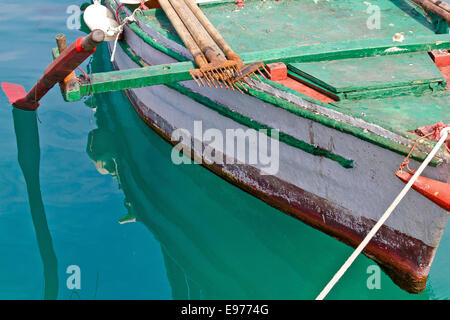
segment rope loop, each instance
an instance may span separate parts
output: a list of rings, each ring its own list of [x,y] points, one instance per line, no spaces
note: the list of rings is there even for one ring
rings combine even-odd
[[[415,170],[410,169],[409,164],[410,163],[409,159],[418,143],[420,140],[428,137],[434,133],[435,132],[432,132],[430,133],[420,137],[416,140],[407,156],[403,161],[399,168],[400,171],[404,171],[403,170],[406,165],[407,170],[411,173],[414,174],[415,172]]]
[[[114,42],[114,45],[110,61],[114,63],[116,50],[117,49],[117,45],[121,35],[123,32],[125,26],[129,23],[136,22],[136,13],[140,12],[143,15],[141,7],[139,7],[133,11],[133,13],[122,20],[122,23],[120,23],[120,17],[118,13],[118,12],[122,5],[121,5],[117,8],[116,13],[116,17],[118,20],[119,26],[113,29],[112,29],[116,34],[116,38]]]

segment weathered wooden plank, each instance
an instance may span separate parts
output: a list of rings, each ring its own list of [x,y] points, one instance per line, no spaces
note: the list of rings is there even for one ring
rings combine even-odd
[[[393,42],[392,39],[367,39],[330,43],[319,44],[306,46],[298,46],[247,53],[240,55],[247,63],[262,61],[267,63],[276,62],[283,62],[287,63],[320,61],[355,58],[379,56],[417,52],[425,52],[437,49],[450,49],[450,35],[443,35],[423,36],[412,39],[407,39],[399,43]]]
[[[338,60],[304,63],[297,63],[289,64],[289,69],[335,93],[391,88],[411,85],[426,84],[437,82],[445,83],[445,79],[439,71],[430,57],[427,53],[413,53],[407,54],[378,57],[372,57]]]
[[[164,65],[159,65],[140,68],[131,69],[108,72],[91,74],[88,81],[82,81],[78,86],[76,85],[64,93],[64,97],[66,101],[73,101],[80,100],[82,96],[87,96],[93,94],[122,90],[183,81],[191,79],[189,71],[195,67],[193,62],[181,62]]]

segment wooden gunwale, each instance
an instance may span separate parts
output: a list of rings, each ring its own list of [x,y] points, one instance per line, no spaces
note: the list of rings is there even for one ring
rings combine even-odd
[[[220,114],[248,127],[257,130],[268,130],[267,132],[268,136],[271,136],[272,128],[237,112],[229,110],[228,108],[206,97],[201,95],[178,83],[175,82],[164,85],[183,94],[213,110],[214,110]],[[353,168],[354,164],[353,161],[337,154],[310,144],[302,140],[296,138],[280,130],[278,140],[282,142],[311,154],[324,157],[336,162],[345,168]],[[142,67],[148,66],[148,64],[138,57],[128,45],[124,43],[120,43],[121,47],[130,59]]]

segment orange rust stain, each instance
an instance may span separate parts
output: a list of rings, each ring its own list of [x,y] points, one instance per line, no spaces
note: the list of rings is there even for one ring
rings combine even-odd
[[[151,9],[157,8],[161,8],[161,6],[159,4],[158,0],[149,0],[144,3]]]

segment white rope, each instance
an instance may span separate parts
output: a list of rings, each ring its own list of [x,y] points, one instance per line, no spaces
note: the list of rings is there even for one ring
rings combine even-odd
[[[379,229],[384,223],[403,198],[426,167],[435,155],[447,138],[450,132],[450,127],[446,127],[440,132],[441,137],[440,139],[427,157],[413,176],[395,199],[394,201],[371,230],[361,243],[338,271],[327,285],[317,297],[316,300],[323,300],[339,280],[370,241]]]
[[[110,61],[113,62],[115,61],[115,55],[117,47],[118,42],[120,35],[122,32],[122,31],[118,33],[114,42],[113,50],[112,52]]]
[[[114,62],[115,58],[115,55],[119,38],[122,33],[123,33],[124,27],[127,24],[131,22],[135,22],[136,20],[135,15],[139,10],[139,12],[143,11],[139,8],[133,11],[133,13],[129,16],[128,16],[123,20],[122,24],[111,30],[115,33],[117,33],[114,43],[113,51],[112,52],[110,61],[113,62]]]

